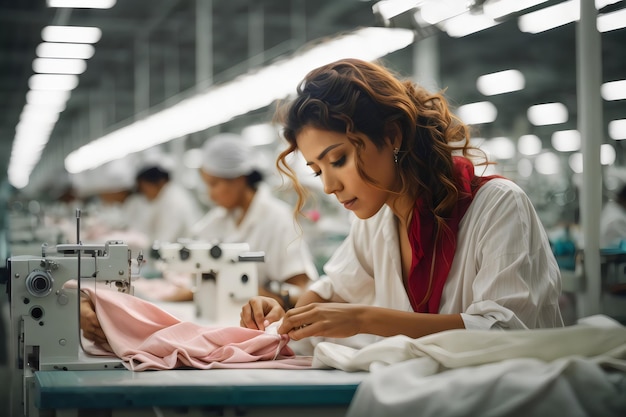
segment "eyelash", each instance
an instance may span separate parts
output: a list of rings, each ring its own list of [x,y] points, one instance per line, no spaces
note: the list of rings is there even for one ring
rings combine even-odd
[[[334,167],[339,167],[343,166],[346,160],[346,156],[345,155],[341,157],[336,161],[335,162],[331,162],[331,165]],[[318,177],[322,174],[321,170],[320,171],[314,172],[313,176]]]

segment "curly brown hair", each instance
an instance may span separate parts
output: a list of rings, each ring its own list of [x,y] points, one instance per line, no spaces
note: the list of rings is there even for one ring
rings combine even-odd
[[[449,215],[460,196],[454,174],[453,152],[469,158],[476,156],[469,140],[469,129],[460,119],[451,113],[448,103],[442,93],[431,93],[409,80],[402,80],[392,71],[380,64],[353,59],[343,59],[312,70],[298,86],[296,99],[277,108],[276,118],[283,127],[283,133],[289,146],[279,154],[276,164],[279,171],[290,178],[298,195],[295,212],[299,214],[305,204],[306,192],[299,182],[294,171],[286,161],[287,156],[297,150],[296,138],[305,126],[345,134],[356,150],[356,165],[360,176],[374,186],[379,186],[364,170],[361,155],[366,140],[370,140],[380,150],[384,145],[391,132],[399,132],[402,140],[398,156],[398,163],[401,189],[387,191],[410,195],[423,200],[424,206],[432,212],[439,231],[445,224],[445,218]]]

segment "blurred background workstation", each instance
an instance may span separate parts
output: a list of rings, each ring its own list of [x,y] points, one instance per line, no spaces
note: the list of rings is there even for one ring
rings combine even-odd
[[[40,256],[43,250],[54,252],[55,245],[119,240],[127,243],[134,257],[143,252],[146,265],[140,269],[138,288],[149,296],[167,298],[168,285],[195,285],[179,277],[169,279],[155,253],[160,244],[181,244],[194,238],[193,225],[216,208],[201,174],[204,142],[221,133],[233,133],[254,149],[255,166],[272,194],[292,206],[296,195],[283,185],[273,163],[284,144],[272,119],[278,101],[289,97],[302,77],[314,67],[345,57],[379,60],[434,91],[443,89],[462,119],[472,127],[473,139],[497,164],[490,169],[514,180],[528,193],[549,235],[563,278],[562,307],[566,323],[575,323],[577,318],[601,313],[626,322],[626,143],[626,0],[415,0],[411,1],[323,0],[132,0],[23,0],[3,3],[0,9],[0,260],[4,282],[10,278],[6,259],[17,256]],[[314,266],[312,280],[348,232],[351,218],[334,199],[324,194],[319,180],[303,170],[301,179],[313,196],[300,223],[304,242]],[[0,368],[6,374],[10,369],[10,303],[3,287]],[[156,189],[141,182],[154,176],[164,179]],[[159,223],[158,207],[167,209],[165,227]]]

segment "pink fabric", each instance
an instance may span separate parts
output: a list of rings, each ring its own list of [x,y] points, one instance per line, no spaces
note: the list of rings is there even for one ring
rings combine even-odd
[[[159,370],[189,367],[200,369],[221,368],[271,368],[294,369],[310,368],[312,357],[297,357],[287,344],[289,340],[288,336],[268,333],[262,331],[238,327],[203,326],[192,322],[183,322],[157,306],[145,300],[116,291],[81,288],[94,301],[97,316],[109,342],[108,346],[83,344],[85,351],[93,355],[104,355],[113,353],[122,360],[127,368],[134,371]]]

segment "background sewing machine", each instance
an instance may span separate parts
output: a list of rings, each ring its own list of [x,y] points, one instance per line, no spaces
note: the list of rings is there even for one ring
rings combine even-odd
[[[227,325],[239,325],[241,307],[252,297],[258,294],[258,275],[256,262],[264,262],[264,252],[251,252],[248,243],[222,243],[190,242],[188,243],[164,243],[153,249],[169,271],[193,274],[194,285],[192,289],[197,318],[216,324]]]
[[[34,372],[44,370],[64,370],[109,369],[121,366],[120,360],[97,358],[86,355],[81,346],[79,313],[80,297],[78,286],[94,285],[98,282],[107,284],[121,292],[132,293],[131,276],[131,254],[127,245],[118,241],[110,241],[102,245],[65,244],[56,246],[56,252],[48,255],[43,245],[41,256],[23,255],[10,257],[8,261],[8,276],[6,282],[10,305],[10,339],[9,358],[11,362],[11,415],[38,416],[31,397],[33,389]],[[65,286],[71,280],[76,280],[76,286]],[[24,413],[18,412],[21,407]]]

